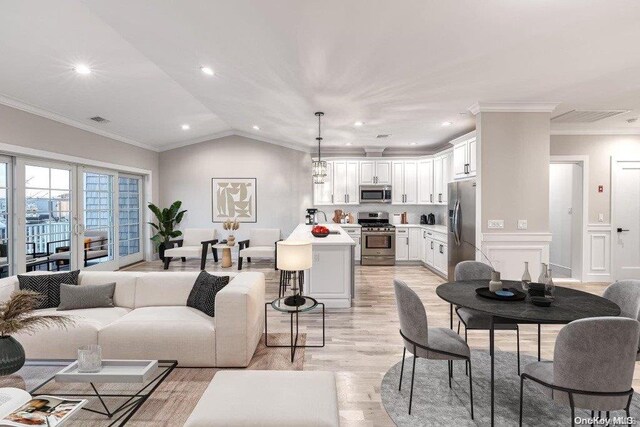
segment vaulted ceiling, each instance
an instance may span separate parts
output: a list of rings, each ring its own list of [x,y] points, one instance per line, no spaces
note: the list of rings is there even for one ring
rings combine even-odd
[[[476,121],[467,108],[477,101],[561,102],[554,115],[576,109],[615,109],[629,112],[593,123],[554,123],[554,132],[601,132],[640,133],[640,122],[627,122],[640,115],[640,2],[629,0],[522,0],[443,0],[337,0],[313,1],[291,0],[184,0],[180,1],[128,0],[64,1],[0,0],[0,102],[158,151],[234,133],[304,149],[313,148],[318,126],[313,112],[324,110],[323,134],[325,146],[336,147],[434,147],[473,128]],[[93,71],[87,75],[76,74],[72,67],[85,63]],[[200,66],[212,67],[215,76],[203,75]],[[88,119],[96,115],[110,122],[98,124]],[[375,138],[380,134],[391,134],[387,139]]]

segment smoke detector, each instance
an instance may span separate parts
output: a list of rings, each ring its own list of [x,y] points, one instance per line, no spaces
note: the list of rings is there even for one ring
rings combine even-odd
[[[110,122],[110,121],[100,116],[94,116],[89,119],[98,123],[102,123],[105,124]]]

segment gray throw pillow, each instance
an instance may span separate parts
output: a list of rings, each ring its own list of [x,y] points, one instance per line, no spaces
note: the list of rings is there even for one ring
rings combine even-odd
[[[187,306],[194,308],[212,317],[215,317],[215,301],[217,293],[227,285],[230,279],[229,276],[218,276],[212,275],[205,271],[202,271],[197,278],[191,291],[187,301]]]
[[[93,308],[108,307],[114,307],[113,299],[116,283],[107,283],[109,284],[76,286],[64,284],[60,284],[60,304],[56,310],[69,310]]]
[[[18,275],[19,287],[20,290],[28,290],[40,293],[45,296],[42,302],[36,309],[53,308],[59,307],[60,301],[60,287],[62,283],[73,285],[78,285],[79,270],[53,274],[27,275]]]

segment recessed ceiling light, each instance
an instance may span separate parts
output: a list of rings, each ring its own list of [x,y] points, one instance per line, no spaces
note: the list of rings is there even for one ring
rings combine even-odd
[[[354,124],[354,126],[359,127],[360,127],[364,125],[364,122],[360,121],[356,121]]]
[[[212,68],[205,66],[201,66],[200,68],[203,73],[207,75],[212,76],[214,75],[214,71]]]
[[[408,145],[412,145],[413,146],[418,144],[416,142],[412,142]]]
[[[256,125],[254,125],[251,127],[255,130],[259,131],[260,129],[260,127]]]
[[[182,124],[181,127],[182,130],[188,130],[190,129],[190,125],[188,124]]]
[[[353,143],[348,142],[344,145],[349,146],[353,145],[351,144]]]
[[[79,64],[75,66],[74,65],[73,69],[76,73],[86,75],[91,73],[91,69],[87,66],[83,64]]]
[[[442,126],[448,127],[446,126],[451,126],[453,123],[449,121],[446,121],[442,123]]]

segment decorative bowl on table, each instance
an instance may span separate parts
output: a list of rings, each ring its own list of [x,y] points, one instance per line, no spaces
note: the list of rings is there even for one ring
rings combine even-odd
[[[327,237],[330,233],[330,231],[327,227],[319,225],[317,225],[312,228],[311,232],[313,236],[321,238]]]
[[[537,306],[544,307],[548,307],[551,305],[554,300],[555,299],[551,297],[539,296],[530,296],[530,299],[531,303]]]

